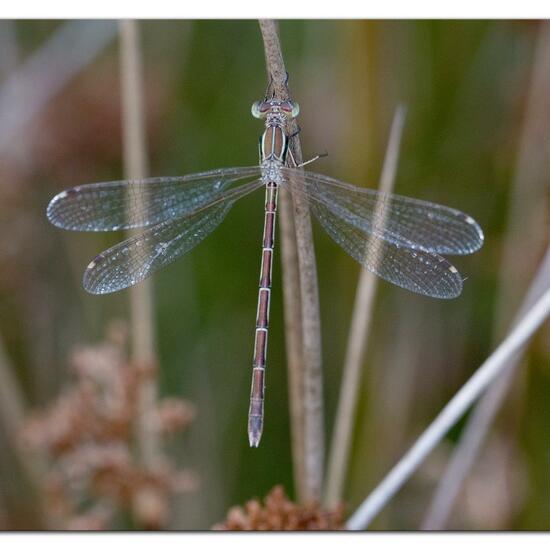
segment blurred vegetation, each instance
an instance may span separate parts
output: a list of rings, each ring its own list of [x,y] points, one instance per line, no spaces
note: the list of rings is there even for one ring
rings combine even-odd
[[[279,29],[293,96],[301,104],[301,138],[305,157],[327,150],[329,154],[311,169],[360,186],[376,187],[394,109],[403,102],[409,109],[396,185],[398,193],[447,204],[473,215],[485,231],[486,243],[480,252],[455,262],[467,280],[460,299],[437,302],[380,282],[346,493],[347,512],[354,509],[494,347],[500,264],[541,22],[496,21],[282,21]],[[257,193],[238,203],[217,231],[186,257],[154,276],[161,394],[191,400],[197,413],[193,423],[169,445],[177,466],[195,471],[201,481],[197,491],[176,497],[170,528],[203,530],[222,520],[230,506],[266,494],[278,483],[293,495],[280,267],[275,261],[268,359],[265,432],[259,449],[249,449],[246,428],[263,216],[263,193]],[[52,195],[71,185],[122,178],[118,53],[116,40],[51,101],[40,115],[14,137],[9,155],[0,151],[0,337],[29,407],[44,407],[70,379],[69,357],[73,347],[102,341],[109,321],[127,317],[127,292],[101,297],[87,295],[81,287],[81,275],[90,258],[122,237],[110,234],[68,234],[48,224],[44,210]],[[250,104],[263,95],[266,84],[264,57],[257,21],[148,21],[141,24],[145,76],[151,175],[173,175],[256,163],[260,124],[250,116]],[[535,340],[510,397],[458,503],[450,527],[457,529],[550,529],[550,328],[547,323]],[[321,306],[327,430],[330,435],[359,266],[315,226]],[[417,529],[449,453],[461,433],[459,425],[376,521],[375,529]],[[0,421],[0,528],[34,528],[34,502],[10,441]],[[549,242],[547,220],[516,246],[520,265],[507,306],[513,315]],[[0,75],[3,80],[62,23],[53,21],[1,21],[0,26],[13,25],[18,55],[13,67]],[[550,171],[539,173],[539,184],[548,206]]]

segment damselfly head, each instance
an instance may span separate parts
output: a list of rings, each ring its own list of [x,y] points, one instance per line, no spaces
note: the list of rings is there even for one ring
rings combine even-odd
[[[254,102],[251,109],[252,115],[256,118],[265,118],[270,114],[282,114],[288,118],[294,118],[298,116],[300,109],[298,103],[288,100],[283,101],[272,99],[270,100],[263,100]]]

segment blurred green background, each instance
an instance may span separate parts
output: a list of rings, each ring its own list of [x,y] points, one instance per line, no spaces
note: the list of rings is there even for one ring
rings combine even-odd
[[[280,34],[293,96],[301,104],[300,135],[305,157],[328,151],[311,169],[360,186],[376,188],[394,111],[401,102],[408,107],[395,192],[456,207],[475,217],[485,231],[485,245],[477,254],[454,261],[466,280],[462,297],[449,302],[420,297],[380,281],[367,354],[346,494],[346,510],[351,513],[495,346],[516,311],[549,242],[550,124],[550,44],[548,23],[520,21],[341,21],[281,21]],[[246,430],[263,218],[263,192],[240,200],[218,230],[184,258],[154,276],[161,395],[185,397],[195,405],[197,416],[189,428],[170,443],[170,454],[178,465],[194,470],[201,480],[197,490],[174,499],[170,529],[205,529],[223,519],[229,507],[263,495],[279,482],[293,496],[280,263],[275,260],[267,377],[266,426],[260,449],[249,449]],[[102,341],[109,320],[128,318],[128,291],[105,297],[87,295],[81,286],[82,271],[93,256],[121,239],[121,234],[68,234],[49,225],[44,212],[52,195],[76,184],[123,178],[118,44],[116,36],[28,121],[9,136],[9,146],[0,151],[0,334],[7,366],[13,370],[29,408],[46,407],[71,380],[67,360],[74,346]],[[140,24],[144,68],[150,175],[179,175],[216,168],[256,164],[261,124],[250,116],[250,104],[263,95],[266,85],[264,55],[257,21],[147,21]],[[462,493],[449,526],[456,529],[550,529],[550,328],[547,324],[533,342],[505,406]],[[315,225],[321,309],[327,442],[331,433],[359,267]],[[377,519],[374,529],[417,529],[460,429],[459,425]],[[0,528],[37,528],[33,506],[13,443],[0,421]],[[65,23],[53,21],[0,21],[3,57],[0,87]]]

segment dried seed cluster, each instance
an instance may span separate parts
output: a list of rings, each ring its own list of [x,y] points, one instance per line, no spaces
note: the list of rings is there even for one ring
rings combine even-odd
[[[45,410],[34,413],[28,419],[22,434],[22,443],[31,451],[41,454],[48,465],[44,488],[48,511],[54,524],[63,529],[107,529],[122,516],[130,514],[132,522],[141,527],[156,529],[165,527],[169,519],[169,498],[174,493],[196,489],[197,479],[192,472],[175,469],[161,449],[152,463],[145,464],[139,459],[135,438],[138,417],[137,396],[141,383],[154,373],[154,366],[133,365],[126,356],[126,332],[120,325],[112,327],[106,341],[96,346],[78,349],[72,356],[71,367],[75,375],[75,382],[64,390],[54,403]],[[152,429],[165,436],[184,429],[193,420],[194,408],[190,403],[180,399],[170,398],[158,400],[148,420]]]
[[[315,503],[304,505],[299,505],[289,500],[282,486],[278,485],[273,488],[264,499],[263,506],[259,500],[251,500],[242,507],[236,506],[230,509],[224,522],[213,527],[214,530],[246,531],[293,531],[340,530],[344,529],[344,508],[342,504],[331,510],[323,510],[319,504]]]

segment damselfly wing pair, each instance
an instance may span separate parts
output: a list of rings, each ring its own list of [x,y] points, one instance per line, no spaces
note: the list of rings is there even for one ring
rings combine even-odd
[[[139,228],[143,231],[104,251],[91,261],[84,273],[83,287],[92,294],[112,293],[136,284],[192,249],[220,224],[236,201],[263,186],[266,195],[261,267],[253,360],[253,372],[248,425],[249,445],[258,447],[263,428],[266,355],[278,187],[285,187],[305,200],[322,227],[341,247],[364,267],[387,281],[413,292],[437,298],[455,298],[462,292],[463,280],[457,270],[441,254],[460,255],[472,253],[483,245],[483,232],[473,218],[458,210],[429,202],[358,187],[303,169],[295,163],[289,151],[289,137],[285,132],[286,123],[299,114],[298,103],[273,98],[253,103],[252,115],[265,120],[265,129],[260,141],[260,164],[256,166],[220,169],[178,177],[165,177],[86,184],[61,192],[52,199],[47,209],[48,219],[59,228],[80,231],[110,231]]]

